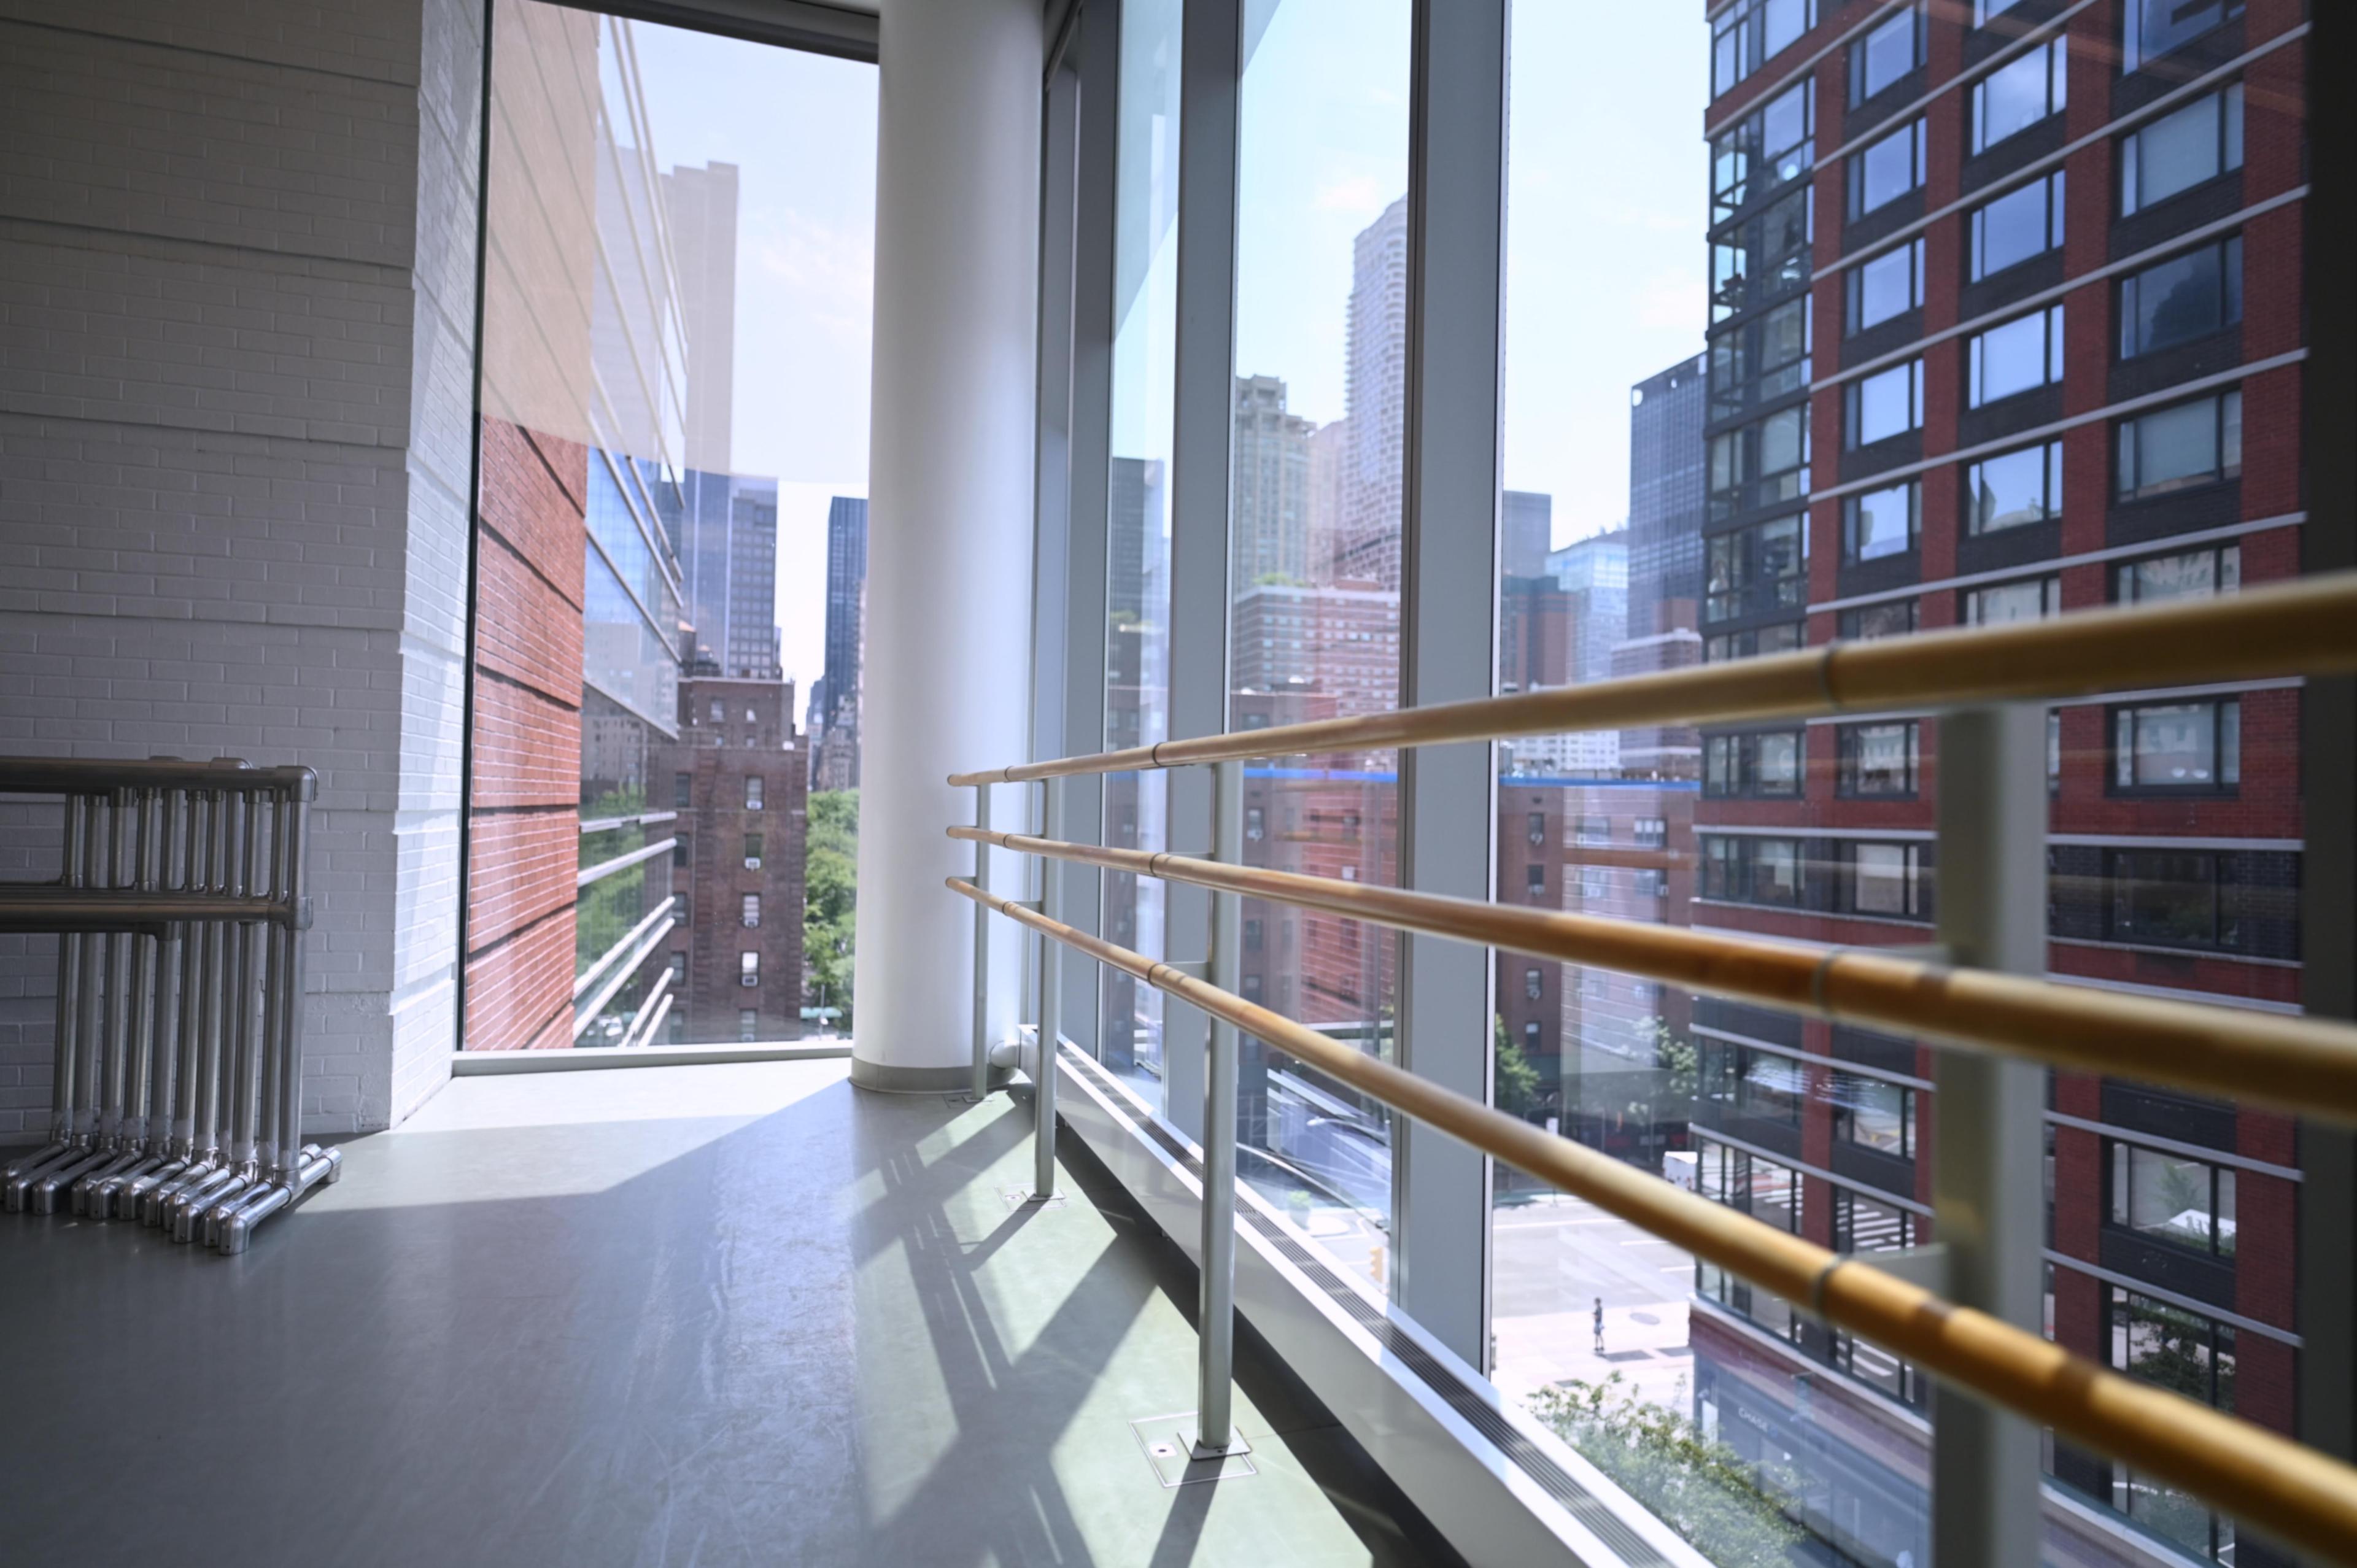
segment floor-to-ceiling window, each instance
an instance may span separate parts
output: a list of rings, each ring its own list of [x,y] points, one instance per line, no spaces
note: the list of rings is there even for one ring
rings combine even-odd
[[[1110,750],[1151,744],[1169,736],[1172,553],[1170,496],[1176,337],[1181,0],[1135,0],[1120,8],[1118,159],[1114,209],[1114,336],[1110,420],[1103,745]],[[1108,969],[1102,973],[1100,1035],[1103,1058],[1157,1105],[1162,1101],[1164,1003],[1159,992]],[[1114,775],[1103,781],[1104,843],[1120,848],[1169,849],[1168,775],[1151,770]],[[1109,872],[1103,881],[1103,930],[1115,943],[1155,954],[1162,951],[1168,889],[1157,880]]]
[[[867,254],[872,229],[873,68],[524,0],[493,5],[477,510],[465,1042],[470,1049],[763,1041],[848,1024],[865,517]]]
[[[1405,0],[1283,0],[1246,9],[1239,119],[1235,337],[1230,529],[1229,727],[1243,729],[1381,712],[1399,702],[1406,332],[1410,8]],[[1385,1280],[1392,1212],[1392,1147],[1387,1110],[1249,1038],[1243,1043],[1241,1174],[1348,1265]],[[1392,751],[1357,751],[1263,758],[1245,768],[1244,860],[1254,865],[1383,884],[1398,879],[1397,757]],[[1243,994],[1376,1055],[1392,1053],[1398,940],[1382,928],[1254,899],[1243,903]]]

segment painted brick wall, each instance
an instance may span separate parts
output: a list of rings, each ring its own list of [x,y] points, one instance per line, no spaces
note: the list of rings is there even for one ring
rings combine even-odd
[[[322,775],[311,865],[319,899],[307,970],[307,1126],[357,1131],[394,1122],[440,1083],[453,1033],[457,818],[480,58],[479,10],[454,0],[245,0],[200,9],[117,0],[71,7],[0,0],[0,546],[13,568],[0,583],[0,750],[81,757],[227,756],[312,765]],[[19,1133],[46,1103],[53,963],[38,940],[0,950],[0,1138]],[[1,854],[38,856],[38,825],[0,833]]]

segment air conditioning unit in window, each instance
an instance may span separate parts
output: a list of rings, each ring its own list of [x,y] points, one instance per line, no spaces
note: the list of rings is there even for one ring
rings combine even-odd
[[[758,914],[742,917],[742,925],[748,929],[758,929],[761,922]]]
[[[740,974],[740,982],[743,986],[748,988],[758,987],[759,982],[758,974],[750,973]]]
[[[762,861],[760,856],[746,856],[744,862],[745,870],[759,872],[762,867]]]

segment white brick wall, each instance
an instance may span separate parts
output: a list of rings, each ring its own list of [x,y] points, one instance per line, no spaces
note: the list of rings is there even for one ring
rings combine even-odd
[[[33,0],[0,0],[0,752],[98,757],[233,755],[319,770],[312,867],[318,918],[307,955],[307,1127],[359,1131],[398,1121],[438,1086],[454,1040],[480,9],[459,0],[102,0],[66,10]],[[0,946],[0,1138],[36,1125],[46,1104],[54,946],[45,939]],[[0,807],[0,875],[36,875],[45,836],[18,807]]]

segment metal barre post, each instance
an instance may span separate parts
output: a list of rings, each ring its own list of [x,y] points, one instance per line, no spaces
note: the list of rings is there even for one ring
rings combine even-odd
[[[1204,1145],[1199,1317],[1199,1401],[1195,1458],[1216,1458],[1234,1450],[1232,1417],[1234,1307],[1234,1264],[1237,1155],[1238,1030],[1233,1023],[1215,1015],[1211,1020],[1204,1101]],[[1243,851],[1243,762],[1228,759],[1213,768],[1212,858],[1225,864],[1240,864]],[[1210,983],[1232,993],[1239,989],[1241,964],[1241,897],[1231,891],[1212,894]]]
[[[973,1099],[979,1103],[989,1096],[988,980],[990,908],[986,904],[976,903],[974,911],[974,982]],[[988,891],[990,844],[977,838],[974,846],[974,885],[979,889]],[[978,830],[987,831],[990,825],[991,787],[987,783],[975,785],[974,823]]]
[[[1056,1189],[1055,1141],[1055,1101],[1060,995],[1060,948],[1055,941],[1042,937],[1039,1036],[1034,1084],[1035,1110],[1035,1174],[1032,1200],[1040,1202],[1055,1197]],[[1064,779],[1060,778],[1045,781],[1042,811],[1044,836],[1059,837],[1063,830]],[[1054,868],[1043,867],[1042,913],[1051,919],[1061,918],[1061,880]]]
[[[1937,830],[1936,929],[1958,965],[2038,975],[2046,968],[2046,723],[2043,704],[2018,703],[1952,713],[1941,721]],[[1951,1047],[1937,1052],[1934,1069],[1942,1115],[1932,1155],[1935,1235],[1945,1258],[1950,1298],[2035,1334],[2040,1321],[2044,1070],[2029,1063]],[[1997,1568],[2039,1559],[2041,1441],[2034,1423],[1943,1381],[1932,1398],[1932,1528],[1943,1568]]]

